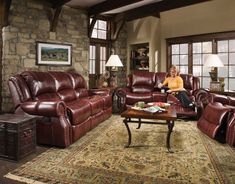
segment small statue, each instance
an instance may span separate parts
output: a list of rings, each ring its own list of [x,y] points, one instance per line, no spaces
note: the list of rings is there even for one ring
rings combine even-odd
[[[225,78],[224,77],[220,77],[217,79],[219,79],[221,91],[224,91],[225,81],[224,83]]]

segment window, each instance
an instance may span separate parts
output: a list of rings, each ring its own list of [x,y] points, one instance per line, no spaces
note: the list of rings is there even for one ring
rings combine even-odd
[[[224,67],[219,68],[218,71],[218,76],[221,77],[225,77],[225,89],[234,89],[235,87],[235,39],[230,39],[232,40],[226,40],[218,41],[217,48],[218,54],[222,61],[224,65]]]
[[[97,20],[92,31],[92,33],[91,38],[106,39],[107,39],[107,21],[101,20]],[[92,20],[93,19],[90,19],[90,24]]]
[[[203,66],[205,62],[205,61],[209,54],[212,54],[212,42],[195,42],[197,43],[192,43],[192,60],[193,66],[192,71],[193,75],[198,76],[200,79],[201,86],[204,88],[208,88],[210,83],[210,79],[209,72],[211,69]]]
[[[105,70],[105,65],[107,60],[109,47],[110,43],[109,35],[110,35],[108,27],[108,21],[99,19],[95,21],[94,27],[91,31],[90,40],[89,59],[89,88],[93,88],[97,87],[97,83],[99,78],[100,78],[100,75],[104,74]],[[92,19],[90,19],[90,24],[92,21]]]
[[[228,32],[226,33],[218,33],[199,35],[191,36],[176,38],[167,39],[168,49],[168,66],[175,65],[179,68],[180,73],[191,73],[196,76],[200,77],[201,87],[205,88],[209,88],[210,84],[210,78],[209,73],[211,70],[211,68],[204,67],[205,61],[210,54],[214,53],[218,54],[224,64],[224,67],[218,68],[218,77],[225,77],[225,90],[235,90],[235,32]]]
[[[171,48],[172,48],[172,65],[173,65],[177,66],[181,74],[182,73],[188,73],[188,44],[173,44]]]

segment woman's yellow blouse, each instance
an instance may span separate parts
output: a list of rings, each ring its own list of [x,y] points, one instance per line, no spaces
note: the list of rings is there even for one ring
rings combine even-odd
[[[184,89],[183,88],[183,81],[181,77],[180,76],[176,76],[175,78],[168,77],[164,80],[163,85],[167,85],[170,90],[180,88]]]

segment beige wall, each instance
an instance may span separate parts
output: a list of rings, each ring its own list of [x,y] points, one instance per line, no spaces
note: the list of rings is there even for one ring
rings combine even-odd
[[[209,33],[215,32],[234,31],[235,29],[235,0],[214,0],[212,1],[206,2],[186,7],[168,11],[160,13],[160,19],[152,17],[148,17],[143,19],[136,20],[128,23],[128,45],[136,42],[151,41],[150,48],[154,52],[155,50],[159,50],[159,62],[158,71],[166,71],[166,44],[165,39],[168,38]],[[153,48],[151,48],[152,44]]]
[[[187,7],[177,9],[161,13],[161,61],[166,61],[166,45],[165,38],[177,37],[181,36],[202,34],[206,33],[219,32],[230,31],[235,30],[235,0],[214,0],[212,1],[198,4]],[[160,71],[166,71],[166,65],[161,65]]]
[[[155,17],[149,17],[141,19],[140,19],[133,21],[127,23],[127,35],[128,33],[127,46],[128,51],[127,54],[127,70],[129,74],[130,64],[130,45],[134,44],[143,43],[149,43],[149,48],[150,46],[149,53],[149,63],[150,71],[154,71],[155,67],[155,51],[159,50],[160,42],[160,34],[159,19]]]

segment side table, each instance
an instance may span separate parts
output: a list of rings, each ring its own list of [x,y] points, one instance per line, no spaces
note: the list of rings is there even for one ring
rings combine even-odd
[[[118,114],[119,112],[118,108],[117,107],[117,102],[116,89],[119,87],[102,87],[97,89],[102,89],[109,90],[110,95],[112,95],[112,101],[113,103],[112,107],[113,111],[112,109],[113,114]]]
[[[27,115],[7,114],[3,114],[5,115],[0,115],[0,158],[16,161],[26,156],[31,153],[36,151],[36,117]]]

